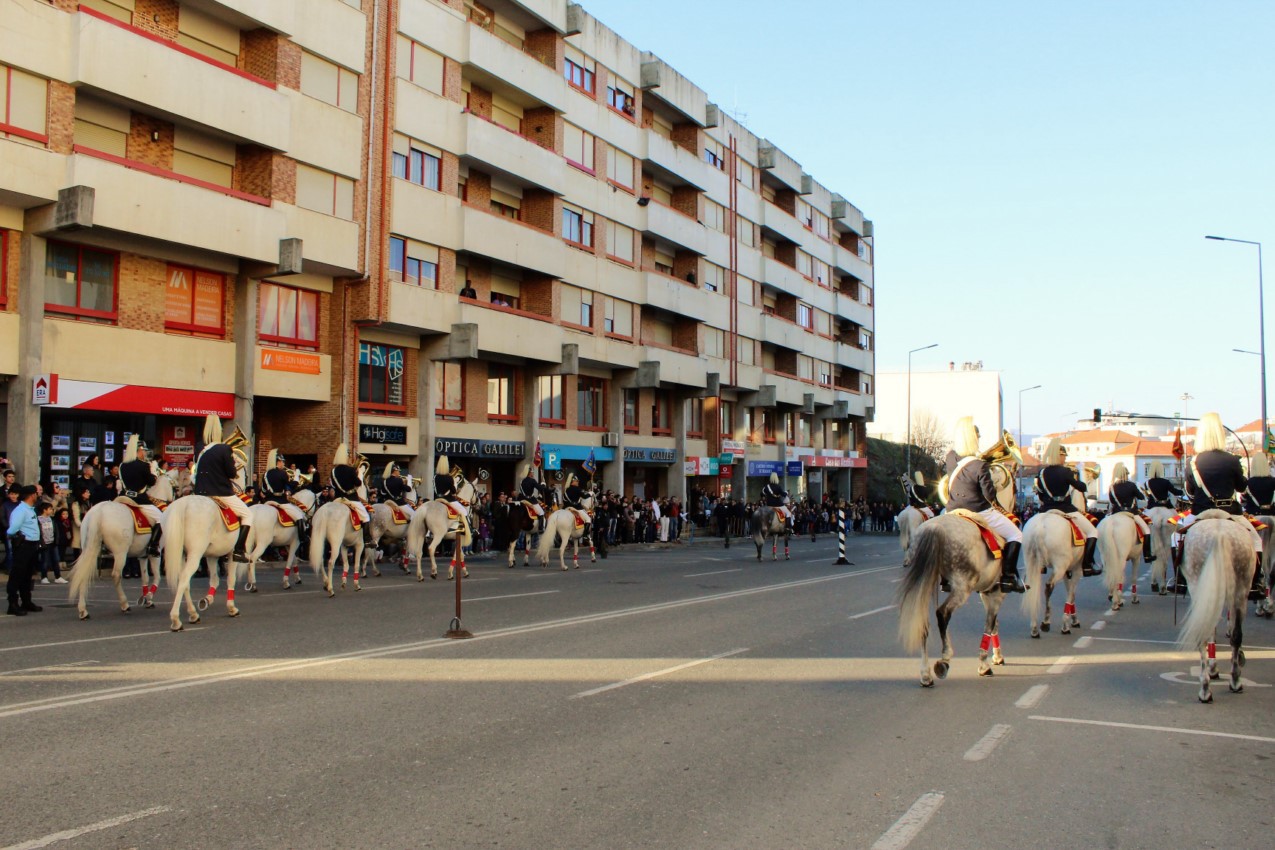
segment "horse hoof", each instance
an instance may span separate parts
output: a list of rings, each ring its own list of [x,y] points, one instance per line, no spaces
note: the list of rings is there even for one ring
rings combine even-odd
[[[381,577],[381,573],[378,569],[373,571],[373,576],[376,577]]]
[[[227,612],[228,617],[234,618],[240,616],[240,610],[236,609]]]
[[[1042,632],[1046,632],[1050,631],[1052,627],[1050,623],[1042,623],[1040,627]]]
[[[934,674],[939,679],[945,679],[949,670],[949,666],[948,662],[943,661],[939,661],[934,663]]]
[[[433,580],[437,580],[438,576],[436,572],[432,572],[429,577]]]
[[[137,603],[140,606],[144,606],[146,602],[146,596],[144,595],[138,598]]]
[[[1232,693],[1242,693],[1244,689],[1243,683],[1233,683],[1235,682],[1229,684],[1229,688]]]
[[[422,582],[424,581],[424,577],[423,576],[419,576],[418,578],[418,582]]]
[[[131,612],[131,606],[126,604],[121,606],[121,613],[127,614]]]
[[[994,658],[992,662],[993,666],[1005,666],[1005,660],[1002,656],[997,658]]]
[[[328,598],[333,598],[335,597],[335,593],[332,589],[328,589],[327,592]]]
[[[920,685],[924,688],[932,688],[936,685],[932,678],[922,678],[920,681]]]
[[[258,592],[258,586],[254,583],[249,583],[245,586],[245,590],[249,592],[254,593]]]
[[[147,598],[145,602],[143,607],[149,609],[153,609],[155,606],[153,599]]]
[[[993,670],[989,667],[985,668],[980,668],[977,674],[981,677],[991,677],[994,675]]]
[[[465,570],[462,570],[462,577],[465,578],[469,578],[469,573],[467,569],[463,569]]]
[[[202,620],[198,614],[191,614],[189,617],[189,623],[193,625],[198,623]]]
[[[353,587],[354,591],[359,593],[362,589],[360,584],[356,583],[355,583]]]
[[[173,632],[179,632],[184,631],[184,627],[181,623],[174,625],[170,625],[170,630]]]
[[[1033,630],[1029,636],[1033,639],[1040,639],[1041,635],[1039,630]]]
[[[1161,592],[1158,583],[1152,581],[1152,587],[1151,585],[1152,592],[1159,593]]]
[[[1215,681],[1221,679],[1220,673],[1215,669],[1208,672],[1208,678]]]
[[[1136,605],[1141,603],[1138,597],[1134,596],[1131,600],[1131,604],[1132,604]]]
[[[86,611],[79,611],[79,620],[86,620],[90,619],[90,614]]]
[[[199,611],[205,611],[209,606],[209,601],[208,597],[204,597],[199,600],[196,606]]]
[[[1198,698],[1201,703],[1207,704],[1211,704],[1213,701],[1213,695],[1209,692],[1202,692]]]

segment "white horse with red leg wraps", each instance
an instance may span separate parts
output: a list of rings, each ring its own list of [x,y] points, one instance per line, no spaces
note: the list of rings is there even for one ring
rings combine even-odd
[[[415,558],[417,581],[423,581],[422,562],[425,546],[428,540],[431,565],[430,578],[437,579],[437,571],[435,553],[443,540],[453,540],[453,552],[448,572],[448,579],[453,580],[457,564],[461,567],[463,577],[469,577],[465,564],[464,547],[470,545],[472,533],[464,517],[454,516],[447,502],[434,499],[419,505],[408,527],[405,557],[409,554]],[[456,474],[457,484],[456,499],[464,506],[474,505],[476,497],[476,480],[470,481]]]
[[[573,545],[573,563],[575,568],[579,570],[579,541],[591,527],[591,515],[594,505],[594,495],[591,491],[580,499],[581,510],[577,511],[569,508],[562,508],[555,511],[547,517],[545,530],[541,535],[537,549],[537,555],[542,566],[548,564],[550,551],[560,538],[561,543],[558,547],[561,570],[566,571],[565,558],[565,550],[569,542]],[[596,551],[590,535],[589,542],[591,562],[596,563]]]

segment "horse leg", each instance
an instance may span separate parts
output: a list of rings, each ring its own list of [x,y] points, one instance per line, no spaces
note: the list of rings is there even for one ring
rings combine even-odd
[[[226,597],[227,615],[232,618],[239,616],[240,612],[235,603],[235,587],[237,579],[238,567],[232,556],[227,562],[227,584]]]
[[[956,592],[951,592],[936,610],[936,618],[940,635],[941,649],[941,657],[934,665],[933,671],[935,676],[940,679],[945,679],[949,671],[954,652],[948,628],[953,611],[961,605],[968,597],[968,591],[961,590],[961,597],[958,602]]]
[[[790,534],[785,534],[784,538],[785,546],[785,561],[790,560]]]
[[[1200,702],[1205,704],[1213,702],[1213,697],[1210,690],[1209,655],[1215,652],[1215,647],[1211,638],[1210,640],[1202,643],[1199,648],[1200,664],[1200,672],[1199,677],[1200,687],[1197,695]]]
[[[199,611],[205,610],[212,605],[215,601],[216,594],[219,587],[219,574],[218,559],[209,557],[205,559],[209,574],[209,588],[206,596],[200,600],[197,607]]]
[[[597,561],[594,540],[594,536],[592,533],[592,526],[586,528],[586,534],[588,537],[591,562],[596,564]]]
[[[1053,584],[1042,577],[1042,581],[1044,585],[1043,590],[1045,601],[1045,610],[1043,619],[1040,625],[1039,632],[1047,632],[1051,630],[1052,626],[1051,620],[1052,618],[1051,595],[1052,597]],[[1032,637],[1036,639],[1039,635],[1035,628],[1033,628]]]
[[[435,534],[429,545],[429,553],[431,565],[430,576],[431,579],[438,579],[435,553],[441,541],[441,537]]]
[[[122,586],[122,571],[127,555],[127,550],[125,548],[123,558],[114,552],[114,565],[112,571],[112,576],[113,586],[119,600],[120,608],[123,613],[130,613],[130,606]]]
[[[1242,622],[1246,606],[1243,601],[1232,606],[1233,624],[1231,630],[1230,640],[1231,646],[1231,671],[1229,688],[1232,693],[1242,693],[1244,688],[1241,679],[1241,669],[1245,663],[1245,657],[1242,647]]]
[[[990,632],[991,636],[992,660],[993,666],[1004,666],[1005,660],[1002,652],[999,634],[999,610],[1004,600],[1004,595],[999,595],[989,603],[986,597],[983,601],[988,611],[988,618],[991,625]]]
[[[771,537],[772,543],[772,561],[777,561],[777,547],[778,537],[776,536]]]
[[[559,546],[560,565],[561,571],[566,571],[569,569],[565,564],[565,551],[570,540],[569,535],[564,535]]]
[[[579,539],[573,537],[571,540],[573,551],[573,565],[576,570],[580,569],[578,556],[579,550]]]
[[[361,575],[365,575],[363,569],[366,562],[365,554],[367,550],[363,543],[361,534],[354,545],[354,559],[356,567],[354,571],[353,582],[353,587],[356,592],[361,591],[360,581]],[[371,556],[374,560],[376,556],[376,551],[373,547]],[[381,575],[377,570],[376,575]]]

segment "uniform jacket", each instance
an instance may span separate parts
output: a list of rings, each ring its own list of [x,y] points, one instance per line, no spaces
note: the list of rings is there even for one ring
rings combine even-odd
[[[444,499],[455,500],[457,496],[457,488],[456,483],[452,476],[448,474],[435,475],[434,492],[435,490],[435,498]]]
[[[565,493],[565,504],[569,507],[579,507],[581,499],[585,494],[584,489],[577,485],[568,487]]]
[[[281,504],[288,503],[288,493],[290,482],[287,471],[276,468],[267,471],[263,477],[261,489],[263,500]]]
[[[337,496],[346,499],[359,499],[358,491],[361,484],[357,468],[347,464],[342,464],[333,468],[330,474],[330,482]]]
[[[934,485],[912,483],[909,489],[909,503],[912,507],[921,508],[927,508],[929,501],[933,498],[935,491]]]
[[[1218,508],[1234,515],[1242,512],[1237,495],[1246,488],[1247,482],[1238,457],[1221,450],[1208,450],[1197,455],[1193,464],[1194,472],[1188,471],[1185,483],[1187,492],[1192,498],[1192,512],[1197,515],[1206,510]],[[1195,480],[1197,473],[1205,487],[1200,487]],[[1212,498],[1205,491],[1206,487]]]
[[[1109,508],[1111,512],[1126,512],[1139,513],[1138,500],[1147,498],[1137,485],[1131,481],[1126,480],[1115,483],[1109,490],[1108,495]]]
[[[408,491],[407,483],[400,477],[391,477],[382,480],[381,487],[381,491],[384,496],[397,503],[401,504],[406,501],[406,495]]]
[[[1040,511],[1057,510],[1065,512],[1074,512],[1076,507],[1071,498],[1071,490],[1078,491],[1082,497],[1086,495],[1086,487],[1078,478],[1074,469],[1061,464],[1053,464],[1045,467],[1036,478],[1035,487],[1041,502]]]
[[[1184,494],[1169,479],[1161,477],[1154,477],[1147,480],[1146,485],[1146,490],[1148,497],[1148,507],[1173,507],[1172,495],[1182,496]]]
[[[532,476],[527,476],[520,482],[520,491],[523,499],[534,501],[540,499],[540,484]]]
[[[236,495],[233,483],[238,476],[231,447],[223,443],[213,443],[207,447],[199,457],[194,492],[199,495],[222,497]]]
[[[1251,513],[1260,513],[1268,516],[1272,511],[1272,504],[1275,500],[1275,477],[1267,476],[1249,477],[1245,507]]]
[[[152,502],[146,492],[157,480],[149,463],[145,461],[135,459],[120,466],[121,493],[139,504],[148,504]]]
[[[965,509],[976,512],[981,512],[993,507],[996,502],[996,489],[987,464],[976,456],[951,476],[949,483],[949,496],[947,504],[948,510]]]
[[[768,483],[762,488],[761,495],[764,502],[767,506],[775,507],[783,505],[784,501],[788,494],[779,484]]]

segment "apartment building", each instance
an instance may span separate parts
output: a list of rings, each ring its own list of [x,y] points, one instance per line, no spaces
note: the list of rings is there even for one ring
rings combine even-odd
[[[864,424],[873,414],[872,224],[850,202],[820,184],[789,155],[734,121],[687,79],[564,0],[205,0],[0,0],[1,66],[11,104],[0,122],[0,232],[4,274],[0,372],[10,376],[5,433],[10,454],[55,475],[139,431],[175,460],[193,451],[196,418],[209,410],[234,419],[255,439],[259,463],[271,446],[323,468],[337,442],[349,440],[378,467],[392,459],[426,475],[443,452],[494,489],[510,488],[539,443],[551,477],[575,471],[591,456],[603,485],[625,493],[685,495],[689,487],[752,496],[775,470],[798,492],[850,494],[866,465]]]

